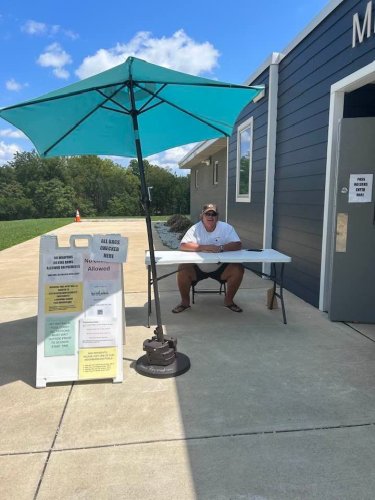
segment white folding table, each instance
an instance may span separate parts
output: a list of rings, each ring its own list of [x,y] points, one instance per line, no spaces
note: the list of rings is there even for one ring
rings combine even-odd
[[[284,267],[285,263],[291,262],[291,257],[272,249],[266,249],[262,250],[243,250],[217,253],[201,252],[173,251],[155,251],[156,267],[169,265],[190,264],[210,264],[239,263],[243,264],[244,268],[253,272],[259,276],[263,276],[269,278],[273,283],[273,291],[270,305],[270,309],[272,309],[274,298],[279,297],[281,304],[284,324],[287,324],[283,293],[283,283]],[[145,256],[145,263],[148,268],[148,326],[150,326],[151,304],[151,289],[153,282],[150,263],[150,255],[148,250]],[[267,274],[249,267],[248,263],[267,263],[271,264],[271,273]],[[157,277],[158,281],[178,272],[178,268],[172,272]],[[277,285],[279,288],[277,292]]]

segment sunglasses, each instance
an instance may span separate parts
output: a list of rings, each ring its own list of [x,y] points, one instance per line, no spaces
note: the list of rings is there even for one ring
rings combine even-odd
[[[210,217],[216,217],[217,215],[217,213],[215,212],[207,212],[203,215]]]

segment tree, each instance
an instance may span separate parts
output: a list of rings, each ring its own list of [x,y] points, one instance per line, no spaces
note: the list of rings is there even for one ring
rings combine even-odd
[[[35,191],[34,202],[37,211],[38,217],[64,217],[73,216],[75,211],[75,193],[72,187],[63,184],[61,180],[56,179],[45,181],[40,183]]]
[[[129,216],[142,214],[140,180],[137,160],[132,160],[126,169],[110,160],[88,155],[63,158],[58,157],[46,159],[38,157],[36,151],[15,154],[14,159],[0,168],[0,218],[60,217],[65,216],[72,216],[77,208],[84,217],[98,215],[120,215]],[[146,181],[152,189],[151,214],[189,213],[189,183],[186,177],[178,177],[169,170],[150,163],[144,159]]]
[[[189,178],[183,177],[179,177],[171,172],[171,170],[150,164],[147,160],[144,160],[146,182],[148,186],[152,188],[151,193],[151,214],[160,214],[164,215],[176,213],[189,213],[190,187],[190,183]],[[139,169],[137,160],[132,160],[128,167],[135,175],[139,176]]]
[[[25,196],[24,191],[21,184],[15,180],[11,180],[9,183],[0,182],[0,220],[8,220],[23,219],[35,216],[36,211],[32,201]]]

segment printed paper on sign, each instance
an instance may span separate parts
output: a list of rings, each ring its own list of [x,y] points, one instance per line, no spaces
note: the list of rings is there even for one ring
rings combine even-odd
[[[82,263],[83,265],[82,255],[71,253],[68,250],[62,253],[58,252],[51,255],[43,255],[43,270],[45,277],[45,281],[53,283],[58,282],[60,283],[65,282],[77,282],[82,281]]]
[[[117,369],[117,347],[109,347],[107,348],[80,349],[79,354],[79,379],[113,378],[116,377]]]
[[[373,176],[373,174],[350,174],[349,192],[349,196],[348,203],[367,203],[372,202]]]
[[[115,329],[115,322],[111,319],[88,319],[86,320],[80,320],[79,325],[79,348],[105,347],[116,346]]]
[[[60,283],[62,284],[45,285],[45,313],[47,314],[56,313],[54,314],[63,313],[72,313],[81,312],[83,308],[83,297],[82,295],[83,283]]]
[[[116,317],[115,304],[115,290],[114,283],[110,281],[92,281],[86,283],[84,294],[85,317]]]
[[[53,316],[51,317],[47,317],[45,321],[45,331],[44,354],[46,357],[53,356],[58,356],[75,355],[75,332],[74,317],[59,317]]]
[[[126,261],[127,255],[128,238],[121,237],[119,234],[111,234],[107,235],[94,235],[92,245],[92,259],[103,262],[115,262],[120,263]]]
[[[95,281],[104,280],[115,280],[119,276],[121,263],[100,262],[89,258],[85,258],[83,267],[84,267],[84,281],[91,280]]]

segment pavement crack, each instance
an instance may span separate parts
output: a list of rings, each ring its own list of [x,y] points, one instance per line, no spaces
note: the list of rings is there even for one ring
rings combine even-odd
[[[362,332],[356,328],[351,324],[344,322],[344,324],[353,330],[357,333],[358,333],[362,336],[373,342],[375,342],[375,339],[374,339],[367,335]]]
[[[48,451],[48,455],[43,470],[34,499],[36,499],[48,464],[49,459],[52,453],[62,453],[67,452],[122,447],[138,446],[142,445],[193,441],[213,439],[219,439],[231,437],[242,437],[268,435],[288,434],[306,432],[326,431],[344,429],[371,427],[375,426],[375,422],[371,422],[354,424],[347,424],[294,428],[290,428],[275,430],[275,429],[233,433],[212,434],[193,436],[181,438],[159,439],[151,440],[135,441],[123,443],[111,443],[98,445],[75,447],[67,447],[58,449],[54,449],[54,447],[68,402],[73,388],[72,386],[58,427],[51,447]],[[16,453],[0,454],[0,456],[29,455],[37,453],[46,453],[47,451],[38,450],[33,452],[20,452]]]
[[[72,393],[75,383],[74,385],[74,381],[72,384],[67,398],[58,424],[52,443],[47,455],[43,469],[34,495],[33,500],[37,499],[40,489],[51,455],[54,450],[54,448],[59,432],[61,428],[65,413]]]

